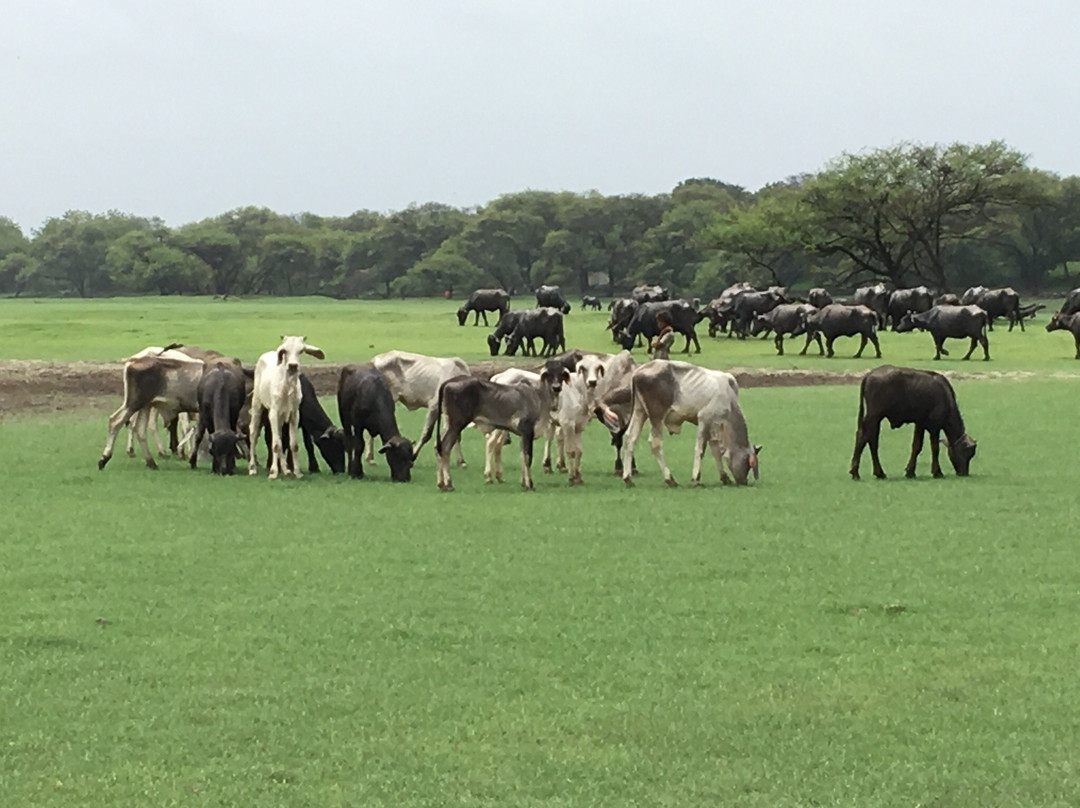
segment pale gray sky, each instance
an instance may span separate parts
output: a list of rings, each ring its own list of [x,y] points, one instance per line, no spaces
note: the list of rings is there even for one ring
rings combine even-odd
[[[466,207],[521,189],[658,193],[690,176],[709,176],[753,189],[791,174],[816,170],[837,154],[911,141],[930,142],[1005,140],[1038,167],[1064,174],[1080,174],[1080,4],[1074,0],[998,1],[753,0],[702,2],[463,0],[309,0],[305,2],[106,0],[0,0],[0,211],[28,231],[67,209],[122,210],[181,224],[249,204],[335,216],[363,208],[385,211],[428,200]]]

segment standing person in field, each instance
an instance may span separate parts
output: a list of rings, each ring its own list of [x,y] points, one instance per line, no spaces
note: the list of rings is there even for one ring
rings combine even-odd
[[[651,340],[650,345],[650,351],[655,359],[659,359],[668,360],[670,351],[676,336],[672,326],[669,314],[666,312],[661,312],[657,314],[656,320],[659,331],[658,335]]]

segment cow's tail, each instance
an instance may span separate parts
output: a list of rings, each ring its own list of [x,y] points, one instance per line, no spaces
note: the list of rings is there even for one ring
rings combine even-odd
[[[860,383],[859,409],[857,425],[859,429],[864,422],[866,410],[866,378],[865,375]]]
[[[424,430],[414,451],[414,463],[419,454],[421,449],[432,436],[434,431],[435,437],[435,447],[437,454],[442,452],[441,419],[445,381],[439,387],[434,405],[429,405],[426,417]]]

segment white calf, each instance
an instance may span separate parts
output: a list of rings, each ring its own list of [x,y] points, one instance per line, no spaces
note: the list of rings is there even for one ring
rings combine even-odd
[[[297,479],[302,476],[298,461],[299,405],[302,396],[299,377],[301,352],[319,359],[325,358],[322,349],[306,344],[304,336],[283,336],[279,349],[262,354],[255,367],[250,415],[249,440],[249,475],[258,474],[257,447],[262,424],[263,411],[267,410],[272,442],[269,478],[274,479],[281,473],[289,473],[282,444],[282,428],[288,423],[291,455],[293,462],[291,472]]]

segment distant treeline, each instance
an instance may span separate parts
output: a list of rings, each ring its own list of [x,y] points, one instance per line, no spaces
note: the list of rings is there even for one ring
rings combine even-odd
[[[119,294],[326,295],[337,297],[463,295],[475,287],[501,287],[524,296],[541,283],[561,284],[566,290],[612,295],[640,282],[660,284],[680,295],[710,297],[735,281],[825,286],[840,291],[879,277],[900,286],[924,283],[942,292],[972,285],[1012,285],[1026,292],[1070,285],[1069,262],[1080,260],[1080,178],[1059,176],[1027,166],[1027,158],[1000,141],[982,145],[906,145],[839,157],[818,173],[793,177],[751,193],[735,185],[703,178],[685,180],[667,194],[610,196],[529,190],[504,195],[480,207],[463,209],[430,202],[387,214],[363,210],[344,217],[282,214],[251,206],[172,229],[158,219],[114,212],[99,215],[75,210],[49,220],[28,239],[13,221],[0,217],[0,294],[92,297]]]

